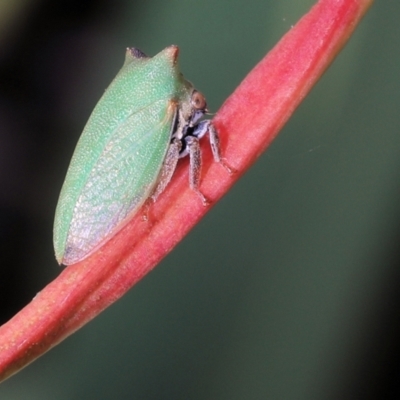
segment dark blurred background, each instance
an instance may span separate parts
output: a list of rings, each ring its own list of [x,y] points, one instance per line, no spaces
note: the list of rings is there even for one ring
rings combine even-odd
[[[162,263],[123,298],[76,334],[0,386],[0,399],[152,399],[400,399],[400,271],[399,267],[400,193],[400,58],[400,2],[377,1],[345,48],[269,149],[251,170]],[[94,105],[122,65],[126,46],[136,46],[152,56],[171,43],[180,45],[180,70],[206,95],[211,109],[215,111],[255,64],[315,2],[310,0],[204,0],[200,2],[181,0],[139,2],[124,0],[0,0],[0,323],[7,321],[60,272],[52,249],[52,223],[58,195],[76,141]]]

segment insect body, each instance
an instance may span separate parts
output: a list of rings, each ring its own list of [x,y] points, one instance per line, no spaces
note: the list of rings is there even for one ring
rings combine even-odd
[[[54,227],[54,244],[56,257],[59,263],[69,265],[84,259],[120,230],[148,199],[156,200],[168,184],[174,172],[179,158],[189,155],[190,159],[189,184],[198,194],[205,205],[207,201],[199,189],[201,158],[199,140],[208,132],[214,159],[229,169],[220,158],[218,133],[209,120],[199,121],[208,110],[204,96],[193,88],[192,84],[185,80],[177,66],[178,46],[169,46],[151,59],[136,48],[127,48],[125,63],[96,106],[86,125],[75,150],[61,191],[56,211]]]

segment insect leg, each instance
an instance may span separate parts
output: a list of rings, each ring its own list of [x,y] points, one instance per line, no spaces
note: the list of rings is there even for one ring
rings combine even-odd
[[[214,126],[211,120],[204,120],[197,125],[192,135],[200,139],[208,132],[209,136],[209,140],[214,160],[219,163],[227,170],[230,175],[236,172],[235,168],[229,166],[225,159],[221,156],[220,143],[218,132]]]
[[[179,158],[179,153],[182,146],[181,142],[179,140],[175,139],[170,145],[167,152],[163,165],[158,178],[158,182],[151,196],[151,200],[155,201],[162,192],[163,192],[170,181],[176,168],[177,163]]]
[[[190,188],[198,194],[201,199],[204,206],[208,205],[210,202],[203,194],[199,189],[200,182],[201,168],[201,162],[202,164],[200,146],[198,137],[193,136],[188,136],[184,139],[189,153],[190,162],[189,175],[189,180]]]

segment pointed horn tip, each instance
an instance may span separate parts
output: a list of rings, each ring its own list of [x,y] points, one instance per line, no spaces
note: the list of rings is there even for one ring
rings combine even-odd
[[[168,47],[164,50],[164,51],[168,57],[172,59],[175,63],[176,62],[179,54],[179,47],[176,45],[172,45]]]

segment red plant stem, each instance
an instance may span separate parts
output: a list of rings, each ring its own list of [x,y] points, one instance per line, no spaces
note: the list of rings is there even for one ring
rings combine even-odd
[[[150,222],[143,221],[142,216],[138,215],[119,233],[88,259],[64,269],[62,273],[36,296],[29,304],[0,329],[0,379],[4,379],[22,368],[83,325],[120,297],[157,264],[171,250],[208,210],[188,187],[187,162],[183,162],[178,168],[171,184],[150,209]],[[201,189],[213,203],[222,196],[265,149],[347,40],[373,0],[320,0],[282,39],[270,53],[256,66],[224,104],[213,121],[220,133],[224,156],[238,172],[230,176],[223,167],[213,162],[209,148],[204,152],[203,183]]]

